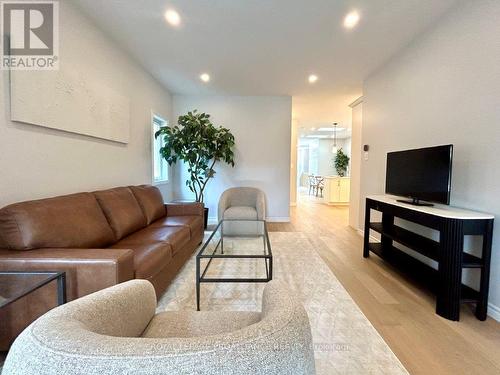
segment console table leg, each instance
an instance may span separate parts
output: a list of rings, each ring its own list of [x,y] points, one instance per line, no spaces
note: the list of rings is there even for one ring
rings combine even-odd
[[[448,319],[458,321],[460,313],[461,283],[463,247],[464,240],[463,221],[452,219],[448,219],[443,225],[440,234],[440,248],[438,272],[438,287],[437,294],[436,313],[441,316]]]
[[[390,232],[392,229],[394,225],[394,216],[386,213],[382,213],[382,225],[384,232]],[[392,239],[382,234],[381,236],[381,240],[382,250],[385,255],[390,255],[392,251],[393,241]]]
[[[370,214],[371,210],[370,205],[366,201],[365,212],[364,235],[363,256],[363,257],[368,259],[369,255],[369,247],[370,227]]]
[[[489,220],[486,226],[486,229],[483,238],[482,252],[483,268],[481,269],[480,288],[480,297],[476,307],[476,316],[478,319],[483,321],[486,320],[487,314],[487,308],[489,288],[490,265],[492,244],[493,228],[493,220]]]

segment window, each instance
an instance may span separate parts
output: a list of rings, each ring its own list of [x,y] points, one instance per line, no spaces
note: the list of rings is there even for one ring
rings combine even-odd
[[[161,128],[159,127],[167,126],[167,121],[156,115],[153,115],[152,126],[152,133],[153,145],[152,149],[153,155],[153,183],[156,184],[164,183],[168,181],[168,164],[165,159],[161,157],[160,153],[160,149],[164,144],[163,136],[155,139],[154,134]]]

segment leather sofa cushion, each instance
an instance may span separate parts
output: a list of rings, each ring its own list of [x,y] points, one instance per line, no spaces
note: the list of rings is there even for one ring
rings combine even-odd
[[[151,224],[154,221],[166,215],[166,211],[162,195],[158,188],[150,185],[144,185],[140,186],[131,186],[130,188],[138,202],[145,216],[147,221],[147,225]]]
[[[183,227],[162,227],[161,230],[165,232],[170,232],[167,236],[166,242],[172,246],[173,254],[174,255],[185,247],[188,243],[191,238],[190,232],[189,228]]]
[[[102,209],[115,235],[115,239],[118,240],[146,226],[146,219],[134,195],[130,189],[126,187],[121,187],[112,189],[94,192],[94,194]]]
[[[180,226],[189,228],[192,236],[196,233],[203,231],[203,219],[201,216],[188,215],[184,216],[172,216],[161,218],[150,225],[153,227],[172,226],[177,227],[175,226]]]
[[[118,244],[128,245],[145,244],[150,243],[161,242],[168,243],[172,249],[172,254],[174,255],[184,247],[189,241],[191,237],[189,228],[183,227],[153,227],[149,226],[121,240]]]
[[[0,210],[0,248],[15,250],[26,250],[40,248],[100,248],[105,247],[114,242],[114,235],[95,197],[90,193],[80,193],[52,198],[17,203],[5,207]]]
[[[111,247],[114,249],[131,249],[134,253],[134,262],[135,278],[148,279],[155,275],[172,260],[172,249],[169,243],[163,242],[159,242],[136,244],[127,244],[121,241]]]

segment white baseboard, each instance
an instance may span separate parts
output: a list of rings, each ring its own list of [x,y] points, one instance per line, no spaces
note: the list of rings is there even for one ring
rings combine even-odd
[[[269,222],[290,222],[290,217],[267,217],[266,221]]]
[[[373,242],[380,242],[380,240],[372,235],[370,235],[370,241]],[[362,237],[364,237],[364,230],[362,229],[357,229],[357,233]]]
[[[290,222],[290,217],[268,217],[266,220],[266,221],[271,222]],[[218,218],[216,217],[210,217],[209,215],[208,222],[209,225],[218,224]]]
[[[497,306],[492,304],[493,303],[488,303],[488,316],[495,320],[500,322],[500,307]]]

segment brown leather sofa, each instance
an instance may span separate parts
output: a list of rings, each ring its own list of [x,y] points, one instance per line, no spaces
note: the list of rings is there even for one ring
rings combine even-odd
[[[127,280],[136,278],[149,280],[154,286],[158,298],[203,239],[203,205],[198,203],[176,204],[164,204],[160,191],[155,187],[147,185],[138,186],[122,187],[90,193],[86,192],[46,199],[16,203],[0,209],[0,271],[21,271],[32,270],[65,271],[68,301]],[[0,350],[6,350],[20,331],[39,316],[56,305],[56,287],[43,287],[0,311]]]

